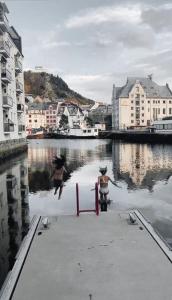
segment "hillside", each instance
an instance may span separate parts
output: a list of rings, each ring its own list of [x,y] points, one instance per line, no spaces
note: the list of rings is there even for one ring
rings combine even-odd
[[[43,72],[41,73],[29,71],[25,71],[27,72],[24,72],[25,86],[25,93],[28,94],[32,94],[34,98],[35,97],[39,96],[43,99],[48,98],[52,100],[59,98],[63,98],[67,100],[71,100],[76,103],[85,104],[93,104],[94,102],[95,101],[86,98],[81,95],[70,89],[64,80],[63,80],[58,76],[54,76],[54,75]]]

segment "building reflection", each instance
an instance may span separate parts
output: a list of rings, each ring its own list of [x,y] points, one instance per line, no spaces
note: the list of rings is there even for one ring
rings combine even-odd
[[[0,271],[0,286],[1,286],[8,272],[12,267],[15,261],[15,257],[21,244],[23,238],[29,229],[29,216],[28,193],[28,176],[27,159],[22,157],[18,163],[13,165],[12,162],[3,165],[1,169],[2,173],[0,175]]]
[[[172,147],[169,145],[159,145],[137,144],[119,143],[113,142],[112,147],[112,156],[113,168],[114,176],[116,180],[125,180],[128,185],[128,189],[146,188],[152,191],[154,186],[157,181],[168,181],[172,174]]]

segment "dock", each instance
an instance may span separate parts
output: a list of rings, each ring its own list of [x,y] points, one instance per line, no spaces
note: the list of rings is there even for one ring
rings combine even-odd
[[[161,144],[172,144],[172,132],[163,133],[157,132],[151,132],[142,130],[112,130],[110,131],[103,131],[99,132],[99,138],[101,139],[105,139],[120,140],[125,142],[140,143],[145,143],[156,144],[154,143]]]
[[[29,233],[25,239],[16,260],[14,268],[8,277],[2,289],[0,299],[3,300],[28,300],[32,299],[41,300],[115,300],[155,300],[168,300],[172,298],[172,287],[171,283],[172,273],[172,252],[160,237],[154,230],[149,222],[137,211],[133,211],[132,215],[124,211],[102,212],[98,217],[95,213],[89,214],[82,214],[78,217],[74,215],[66,216],[62,215],[46,219],[41,217],[36,217],[31,226]]]

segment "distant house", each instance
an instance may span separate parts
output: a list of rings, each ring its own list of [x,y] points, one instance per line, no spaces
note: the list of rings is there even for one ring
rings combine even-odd
[[[155,120],[163,118],[163,117],[172,116],[172,92],[167,83],[164,87],[157,84],[153,81],[151,76],[148,76],[148,78],[136,77],[129,77],[125,85],[120,87],[113,86],[112,103],[112,129],[126,129],[132,127],[145,127],[151,125]]]
[[[32,129],[46,128],[46,117],[45,110],[46,112],[46,107],[44,103],[28,103],[26,113],[26,130],[29,131]]]
[[[57,103],[53,104],[55,103],[47,103],[45,106],[46,110],[45,108],[46,124],[46,128],[49,129],[56,129],[57,123],[57,111],[58,105]]]
[[[78,127],[79,128],[83,128],[85,125],[85,120],[84,122],[85,116],[82,110],[79,106],[72,104],[66,104],[64,103],[58,106],[57,115],[57,122],[56,124],[58,129],[60,126],[60,122],[63,114],[64,115],[68,118],[68,125],[67,123],[68,128],[74,128]]]

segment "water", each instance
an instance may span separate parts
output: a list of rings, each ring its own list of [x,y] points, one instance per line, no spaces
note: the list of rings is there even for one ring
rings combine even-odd
[[[133,144],[118,142],[113,142],[109,140],[30,140],[28,154],[25,154],[1,166],[0,167],[0,285],[2,284],[8,272],[12,267],[15,260],[15,256],[20,246],[22,240],[29,228],[29,224],[34,214],[45,215],[70,214],[76,214],[76,199],[75,184],[79,182],[80,202],[81,209],[89,209],[94,207],[94,191],[90,190],[94,188],[99,172],[99,167],[103,166],[107,166],[108,170],[108,175],[120,185],[121,189],[109,183],[110,197],[112,203],[107,210],[126,210],[138,208],[170,246],[172,246],[172,200],[171,196],[172,192],[172,146],[166,145]],[[53,171],[53,167],[52,160],[53,156],[62,154],[65,155],[67,160],[67,169],[69,173],[65,178],[65,185],[61,200],[58,200],[58,194],[54,196],[54,189],[50,177]]]

